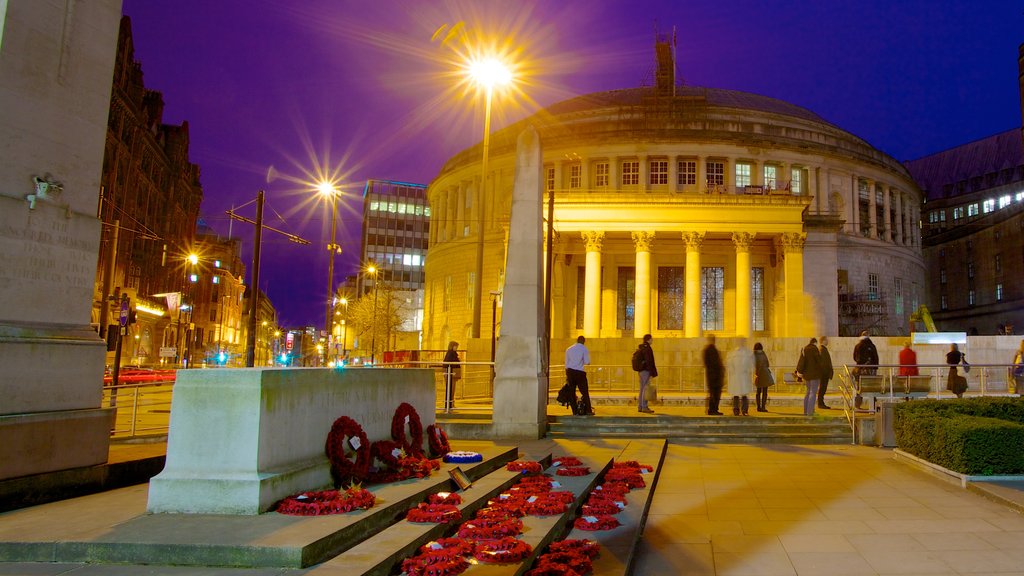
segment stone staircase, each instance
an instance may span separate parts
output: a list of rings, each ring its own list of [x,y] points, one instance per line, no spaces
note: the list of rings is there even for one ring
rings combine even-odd
[[[802,416],[765,418],[724,416],[717,417],[645,416],[605,416],[585,417],[571,416],[548,416],[550,438],[664,438],[674,444],[724,443],[741,444],[848,444],[852,442],[850,426],[844,419],[832,417],[808,418]]]

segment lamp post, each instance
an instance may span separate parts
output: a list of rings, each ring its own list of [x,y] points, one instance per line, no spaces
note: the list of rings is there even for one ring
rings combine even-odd
[[[490,291],[492,299],[492,320],[491,343],[491,382],[492,388],[496,372],[496,368],[495,364],[496,356],[496,334],[497,330],[496,321],[496,314],[498,298],[503,294],[501,290]]]
[[[491,110],[494,87],[510,84],[513,78],[512,71],[506,63],[492,56],[474,60],[469,63],[466,71],[471,81],[484,91],[485,99],[484,132],[482,146],[481,180],[479,190],[479,200],[477,209],[479,214],[478,223],[477,254],[476,254],[474,306],[472,324],[473,338],[480,338],[484,233],[483,219],[485,191],[489,158]]]
[[[183,358],[184,364],[184,368],[187,369],[191,367],[191,357],[192,339],[194,338],[193,315],[195,304],[195,287],[198,281],[198,276],[196,269],[199,259],[198,255],[194,253],[189,253],[187,260],[191,266],[191,271],[189,278],[191,284],[189,292],[188,317],[188,325],[185,332],[186,336]]]
[[[331,223],[330,234],[330,243],[326,246],[329,252],[328,271],[328,288],[326,302],[325,323],[324,330],[326,338],[322,363],[326,367],[330,347],[332,307],[334,286],[333,281],[335,255],[340,252],[340,248],[336,243],[337,199],[338,191],[331,182],[324,181],[316,185],[319,193],[330,198]]]
[[[375,365],[375,343],[376,331],[377,303],[378,286],[377,267],[371,264],[366,271],[374,277],[374,286],[373,284],[374,293],[371,331],[371,365]]]
[[[347,337],[347,328],[348,306],[348,302],[347,298],[343,297],[338,302],[343,305],[345,312],[344,317],[342,320],[342,345],[341,356],[343,362],[346,355]]]

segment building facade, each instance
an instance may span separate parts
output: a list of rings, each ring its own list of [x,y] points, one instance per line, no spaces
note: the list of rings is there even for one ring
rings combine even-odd
[[[662,50],[656,86],[591,94],[562,102],[492,135],[488,173],[481,178],[481,148],[473,147],[448,160],[428,191],[432,214],[426,274],[425,347],[437,347],[452,339],[487,338],[496,330],[485,312],[492,304],[482,296],[502,289],[510,207],[515,171],[515,138],[528,124],[538,128],[543,149],[545,195],[553,199],[552,338],[638,338],[647,332],[663,338],[691,338],[709,333],[727,336],[794,336],[854,334],[865,328],[885,334],[907,333],[910,314],[923,294],[924,273],[918,225],[921,193],[901,163],[805,109],[772,98],[729,90],[675,86],[670,50]]]
[[[220,366],[245,366],[245,340],[244,331],[247,320],[244,296],[247,288],[244,284],[245,270],[241,260],[241,240],[222,237],[200,221],[193,248],[197,258],[197,264],[189,267],[189,282],[185,303],[190,308],[188,313],[190,321],[186,328],[188,353],[193,365]]]
[[[177,339],[165,336],[179,311],[170,309],[168,300],[153,295],[186,292],[189,288],[184,269],[185,258],[191,250],[203,192],[199,180],[199,167],[189,161],[189,132],[187,122],[179,126],[163,124],[163,95],[145,88],[140,62],[135,61],[130,19],[121,17],[102,168],[98,215],[103,225],[100,254],[95,275],[92,321],[104,332],[117,317],[109,315],[114,306],[104,307],[115,292],[128,293],[152,313],[139,313],[139,323],[134,329],[139,341],[140,363],[160,362],[159,350],[175,347]],[[163,356],[163,361],[176,362],[181,355],[179,350],[174,357]]]

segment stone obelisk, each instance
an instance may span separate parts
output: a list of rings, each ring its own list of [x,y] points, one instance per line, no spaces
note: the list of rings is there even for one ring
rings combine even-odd
[[[547,379],[541,363],[544,333],[543,301],[542,218],[543,199],[542,154],[540,138],[535,128],[529,127],[518,136],[505,278],[501,335],[497,345],[494,392],[493,433],[500,438],[541,438],[546,432]]]
[[[101,408],[105,344],[90,326],[101,224],[96,216],[121,8],[121,0],[42,2],[38,0],[4,0],[0,2],[0,316],[0,480],[99,464],[106,461],[113,410]]]

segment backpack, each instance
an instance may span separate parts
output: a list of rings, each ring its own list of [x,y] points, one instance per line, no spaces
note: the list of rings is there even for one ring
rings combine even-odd
[[[643,371],[645,368],[645,360],[644,355],[642,349],[639,348],[633,352],[631,363],[632,363],[632,369],[637,372]]]

